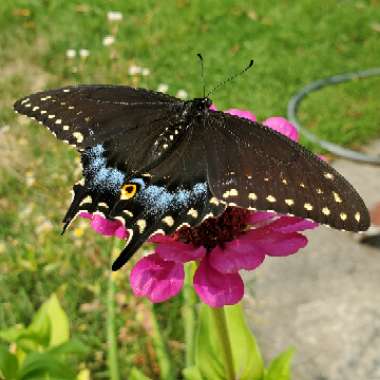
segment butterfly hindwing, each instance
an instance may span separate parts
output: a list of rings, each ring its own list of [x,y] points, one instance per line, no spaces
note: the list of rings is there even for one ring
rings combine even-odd
[[[289,213],[329,225],[335,228],[356,231],[367,229],[369,224],[368,212],[361,198],[349,183],[329,165],[307,150],[284,136],[262,125],[231,115],[215,112],[208,120],[208,127],[214,138],[209,142],[207,151],[208,179],[211,190],[215,196],[231,205],[262,210],[273,210],[285,214]]]
[[[108,216],[112,218],[122,219],[124,224],[130,235],[129,239],[126,246],[113,265],[114,270],[118,269],[127,262],[133,253],[152,235],[156,233],[162,233],[170,235],[183,225],[194,226],[198,224],[206,217],[217,216],[224,210],[225,206],[219,202],[211,201],[212,197],[206,182],[200,182],[193,185],[168,188],[165,183],[156,183],[138,178],[133,178],[130,183],[139,183],[139,189],[135,196],[128,200],[120,200],[115,206]]]

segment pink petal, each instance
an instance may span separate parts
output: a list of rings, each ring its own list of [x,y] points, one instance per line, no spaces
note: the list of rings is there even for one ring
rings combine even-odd
[[[114,236],[119,237],[117,238],[124,240],[122,239],[127,239],[129,235],[129,232],[125,229],[124,225],[122,225],[116,229],[114,233]]]
[[[297,130],[294,125],[290,123],[287,119],[278,116],[274,116],[267,119],[263,122],[264,125],[268,127],[281,133],[289,138],[294,141],[298,141],[299,137],[299,134]]]
[[[163,243],[169,243],[177,241],[172,237],[169,235],[165,235],[161,233],[156,233],[150,237],[148,241],[152,243],[158,244]]]
[[[206,251],[205,247],[200,247],[196,248],[191,244],[187,244],[176,240],[169,236],[164,235],[160,234],[156,234],[149,239],[150,242],[157,244],[155,251],[163,260],[173,261],[177,263],[187,263],[185,262],[201,259],[205,255]]]
[[[284,233],[288,233],[306,230],[307,229],[312,229],[317,227],[318,223],[298,217],[288,216],[282,216],[268,225],[272,230],[278,231]]]
[[[274,256],[287,256],[295,253],[301,248],[305,247],[308,241],[306,237],[301,234],[295,232],[291,233],[283,233],[271,230],[268,226],[252,230],[246,233],[246,236],[253,240],[255,245],[263,250],[267,255]]]
[[[222,307],[225,305],[230,305],[238,303],[242,298],[244,294],[244,284],[239,274],[238,273],[228,274],[223,274],[214,269],[208,262],[208,257],[206,256],[201,262],[194,276],[194,286],[195,290],[203,302],[212,307]]]
[[[223,112],[231,114],[239,117],[248,119],[252,121],[256,121],[257,119],[255,115],[248,111],[244,110],[236,109],[232,108],[224,111]]]
[[[123,226],[121,222],[117,220],[109,220],[100,215],[96,214],[94,214],[91,222],[91,226],[96,232],[105,236],[114,236],[117,229]]]
[[[258,267],[265,259],[265,251],[256,246],[254,241],[247,239],[244,235],[235,240],[225,244],[223,248],[219,246],[215,247],[209,254],[209,262],[212,267],[222,273],[235,273],[242,269],[248,270],[252,270]]]
[[[217,111],[216,105],[214,104],[212,104],[209,108],[209,110],[216,111]]]
[[[83,218],[90,219],[92,220],[93,216],[91,213],[85,212],[81,212],[80,211],[79,216]]]
[[[131,271],[130,278],[131,287],[136,296],[145,296],[154,303],[162,302],[178,294],[183,286],[184,276],[184,272],[183,265],[168,261],[164,261],[156,254],[151,254],[138,261]]]
[[[186,244],[181,242],[173,242],[169,243],[160,244],[156,247],[155,251],[162,259],[172,261],[178,263],[186,263],[186,262],[200,259],[206,254],[206,250],[203,246],[196,248],[190,244]]]
[[[247,221],[248,224],[253,225],[259,224],[265,221],[268,221],[279,215],[273,212],[261,211],[254,211],[249,214]]]

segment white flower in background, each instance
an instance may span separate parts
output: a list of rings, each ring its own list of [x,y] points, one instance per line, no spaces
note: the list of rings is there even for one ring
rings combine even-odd
[[[52,222],[49,221],[51,220],[39,218],[41,221],[37,226],[35,229],[35,233],[38,235],[42,233],[45,233],[50,231],[53,230],[53,226]]]
[[[129,76],[130,75],[137,75],[142,73],[143,69],[142,67],[134,65],[131,65],[128,69]]]
[[[27,171],[25,177],[25,182],[28,187],[30,187],[34,185],[35,181],[35,177],[33,172],[31,171]]]
[[[141,74],[144,76],[146,76],[150,75],[150,69],[148,68],[142,68]]]
[[[166,93],[167,92],[169,88],[168,84],[163,83],[159,84],[159,85],[157,89],[158,92]]]
[[[176,97],[177,97],[181,99],[186,99],[188,97],[188,93],[185,90],[181,89],[177,92]]]
[[[90,51],[87,49],[80,49],[79,52],[80,57],[82,58],[86,58],[90,55]]]
[[[115,40],[114,36],[110,35],[103,37],[103,42],[102,42],[104,46],[108,46],[112,45],[115,41]]]
[[[66,57],[70,59],[71,59],[75,58],[77,53],[75,49],[67,49],[66,52]]]
[[[107,17],[108,21],[113,22],[117,22],[122,20],[123,18],[123,14],[121,12],[117,11],[110,11],[107,13]]]

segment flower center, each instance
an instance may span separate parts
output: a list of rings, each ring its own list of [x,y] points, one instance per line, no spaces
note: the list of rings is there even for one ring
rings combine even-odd
[[[235,207],[227,207],[225,211],[219,216],[215,218],[209,218],[196,227],[182,227],[174,234],[174,238],[185,243],[190,243],[197,247],[202,246],[210,250],[219,245],[223,246],[224,243],[231,241],[243,233],[244,233],[248,225],[247,220],[250,213],[248,210]]]

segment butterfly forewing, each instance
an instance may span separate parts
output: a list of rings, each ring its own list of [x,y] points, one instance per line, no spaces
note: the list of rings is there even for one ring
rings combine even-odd
[[[16,102],[14,106],[16,111],[31,117],[45,125],[59,138],[75,146],[80,150],[102,143],[108,151],[108,155],[115,165],[127,165],[127,169],[138,170],[150,165],[168,146],[174,142],[165,135],[165,127],[170,126],[175,126],[178,121],[177,114],[174,109],[182,104],[180,100],[165,94],[122,86],[83,85],[85,86],[69,87],[33,94]]]
[[[358,231],[367,229],[369,224],[368,212],[361,198],[349,183],[330,166],[306,149],[267,127],[230,115],[215,112],[208,120],[208,127],[214,138],[209,140],[207,153],[208,179],[211,190],[216,197],[231,205],[261,210],[272,210],[282,213],[287,213],[306,218],[340,229]]]

